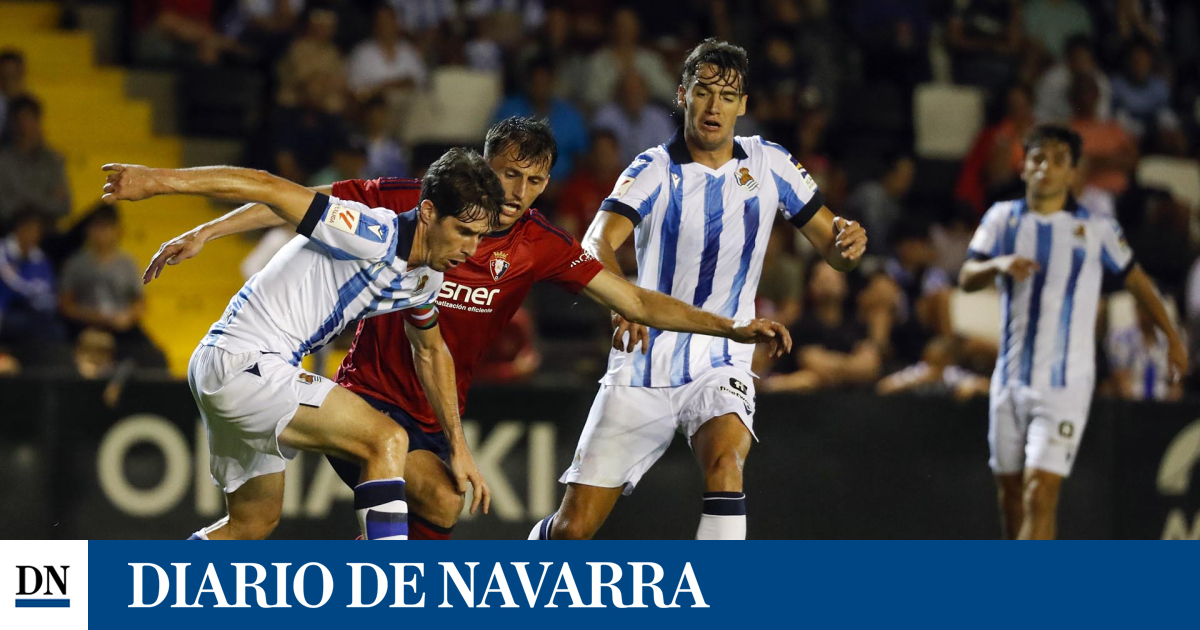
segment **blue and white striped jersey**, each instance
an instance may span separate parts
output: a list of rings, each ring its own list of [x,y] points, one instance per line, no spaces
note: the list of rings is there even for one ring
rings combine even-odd
[[[201,344],[223,348],[232,353],[259,352],[277,353],[295,365],[337,336],[348,324],[364,317],[432,304],[442,283],[443,274],[427,267],[407,268],[417,219],[416,209],[398,215],[391,211],[318,194],[296,231],[300,234],[279,251],[261,271],[250,278],[229,304],[221,318],[211,328]]]
[[[769,235],[777,211],[800,228],[825,204],[812,177],[780,146],[757,137],[735,137],[733,159],[715,170],[693,161],[680,131],[671,140],[638,156],[620,177],[610,197],[603,202],[600,210],[619,213],[634,222],[639,287],[662,292],[682,301],[735,320],[755,317],[754,301]],[[650,329],[649,353],[612,351],[603,383],[650,387],[679,387],[714,367],[733,366],[749,371],[754,346],[712,337]]]
[[[970,258],[983,259],[1013,254],[1036,261],[1041,271],[1018,283],[1010,276],[998,274],[996,283],[1001,296],[1001,344],[992,385],[1006,386],[1025,385],[1044,392],[1067,391],[1090,398],[1095,376],[1095,325],[1104,273],[1122,278],[1133,268],[1133,255],[1115,219],[1093,216],[1071,198],[1064,210],[1045,216],[1031,211],[1024,199],[997,203],[985,215],[968,248]]]

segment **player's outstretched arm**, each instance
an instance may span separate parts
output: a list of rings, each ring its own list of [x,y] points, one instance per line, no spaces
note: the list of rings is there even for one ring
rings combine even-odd
[[[1182,342],[1164,307],[1161,297],[1150,278],[1146,274],[1139,264],[1135,264],[1125,277],[1125,286],[1139,304],[1148,311],[1156,326],[1166,334],[1169,343],[1168,358],[1172,373],[1172,383],[1178,383],[1188,371],[1188,359],[1186,347]]]
[[[665,330],[725,337],[743,343],[770,343],[772,356],[779,356],[791,350],[791,338],[785,326],[763,318],[738,322],[700,309],[658,292],[641,288],[606,270],[596,275],[584,290],[586,295],[617,313],[623,319],[633,323]],[[632,348],[624,348],[619,327],[614,335],[614,348],[632,352]],[[642,348],[646,352],[647,344],[643,343]]]
[[[1007,255],[981,260],[969,260],[965,262],[960,272],[959,281],[960,288],[965,292],[972,292],[980,290],[992,284],[997,275],[1004,274],[1009,276],[1018,281],[1024,281],[1041,269],[1036,261],[1014,255]]]
[[[462,429],[458,405],[454,363],[450,353],[436,325],[426,329],[417,328],[406,321],[405,330],[412,348],[415,370],[429,401],[450,445],[450,466],[458,493],[465,494],[469,483],[473,490],[473,498],[470,510],[472,514],[481,506],[484,513],[488,513],[490,506],[490,489],[478,469],[466,442]]]
[[[285,225],[288,223],[275,214],[268,206],[257,203],[249,203],[239,207],[220,217],[197,227],[163,243],[144,272],[142,280],[145,284],[158,277],[166,265],[175,265],[198,255],[206,243],[226,236]],[[311,191],[329,195],[333,186],[309,187]]]
[[[842,272],[850,271],[857,267],[865,250],[868,236],[862,226],[855,222],[836,216],[827,207],[823,206],[800,230],[831,267]]]
[[[278,216],[294,226],[300,224],[313,200],[315,193],[300,185],[263,171],[237,167],[222,166],[181,169],[160,169],[137,165],[107,164],[102,167],[108,174],[102,200],[108,203],[124,200],[137,201],[161,195],[176,194],[198,195],[228,201],[257,202],[269,205]]]

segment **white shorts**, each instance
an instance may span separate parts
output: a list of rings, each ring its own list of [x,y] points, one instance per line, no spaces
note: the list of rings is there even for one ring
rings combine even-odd
[[[258,352],[234,354],[220,348],[201,345],[194,352],[189,363],[188,380],[206,427],[210,452],[210,472],[215,482],[228,494],[252,478],[285,470],[287,460],[295,457],[296,451],[280,444],[278,437],[301,405],[319,407],[336,383],[290,364],[277,355]]]
[[[1040,469],[1066,477],[1070,474],[1087,421],[1091,398],[1091,390],[1085,396],[1077,392],[1064,391],[1047,394],[1026,386],[993,387],[990,399],[988,440],[990,449],[989,465],[996,474],[1011,474],[1021,472],[1025,469]]]
[[[693,382],[674,388],[653,388],[602,384],[592,406],[570,467],[560,478],[561,483],[577,483],[607,488],[624,487],[624,494],[630,494],[641,477],[667,450],[676,432],[682,433],[690,439],[707,420],[735,412],[752,434],[755,393],[752,377],[742,369],[723,367],[706,372]]]

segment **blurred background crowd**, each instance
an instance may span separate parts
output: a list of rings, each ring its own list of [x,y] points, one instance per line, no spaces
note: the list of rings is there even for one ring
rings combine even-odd
[[[998,309],[995,294],[963,295],[954,287],[973,230],[991,202],[1021,196],[1022,137],[1037,122],[1064,122],[1082,134],[1085,154],[1074,194],[1093,212],[1119,219],[1139,261],[1171,300],[1181,326],[1200,333],[1200,273],[1196,273],[1200,220],[1200,2],[1175,0],[685,0],[634,3],[592,0],[132,0],[124,2],[58,2],[54,32],[89,32],[99,60],[170,85],[161,99],[142,89],[171,134],[227,150],[220,157],[313,186],[347,178],[416,177],[449,145],[480,145],[488,123],[515,114],[548,118],[560,152],[549,187],[535,206],[578,238],[626,165],[643,149],[664,142],[680,123],[674,100],[683,55],[703,37],[718,36],[747,48],[751,61],[748,110],[737,126],[739,135],[761,135],[787,148],[818,181],[832,210],[867,226],[870,257],[857,272],[843,276],[815,258],[793,228],[781,221],[772,233],[758,298],[759,312],[791,327],[796,351],[777,361],[757,360],[761,391],[863,388],[967,397],[984,393],[996,351]],[[143,328],[143,322],[203,310],[197,321],[214,321],[239,282],[200,304],[194,296],[148,310],[139,274],[158,243],[191,226],[174,223],[128,235],[130,208],[95,209],[72,190],[99,191],[100,176],[72,183],[71,142],[47,143],[35,67],[19,45],[0,50],[0,373],[65,369],[93,379],[142,370],[180,374],[203,329],[174,337],[169,325]],[[479,380],[593,380],[605,367],[607,315],[549,286],[538,290],[492,351]],[[1099,321],[1099,394],[1134,399],[1175,399],[1200,390],[1200,380],[1167,381],[1165,339],[1117,292]],[[242,275],[254,273],[288,236],[279,232],[237,250]],[[201,293],[209,286],[173,275],[221,254],[208,252],[159,279]]]

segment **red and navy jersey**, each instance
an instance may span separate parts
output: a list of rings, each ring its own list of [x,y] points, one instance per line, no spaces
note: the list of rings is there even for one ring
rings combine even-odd
[[[572,236],[551,224],[538,210],[531,209],[508,230],[483,238],[474,256],[446,271],[438,298],[440,331],[454,360],[459,407],[462,413],[474,371],[485,351],[524,302],[534,282],[546,280],[578,294],[604,267],[583,249]],[[399,406],[416,418],[427,433],[441,430],[416,374],[402,316],[391,314],[361,320],[352,347],[337,373],[337,382],[355,392]],[[420,180],[390,179],[341,181],[333,185],[333,196],[403,212],[419,204]]]

